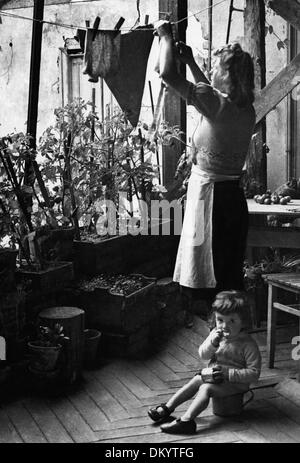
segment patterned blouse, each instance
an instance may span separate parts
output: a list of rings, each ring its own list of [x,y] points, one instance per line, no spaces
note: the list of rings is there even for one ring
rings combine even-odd
[[[193,136],[193,162],[205,171],[217,174],[234,175],[240,175],[242,171],[251,139],[255,123],[255,111],[252,104],[245,108],[240,108],[225,94],[205,83],[198,83],[195,85],[190,83],[189,91],[187,97],[187,104],[193,105],[201,114],[199,122]]]

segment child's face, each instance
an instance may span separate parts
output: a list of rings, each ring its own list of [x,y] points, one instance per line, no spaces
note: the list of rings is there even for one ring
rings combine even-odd
[[[227,314],[229,315],[224,315],[218,312],[215,313],[216,321],[216,328],[222,330],[224,338],[229,339],[233,338],[239,334],[242,328],[242,321],[239,315],[235,313]]]

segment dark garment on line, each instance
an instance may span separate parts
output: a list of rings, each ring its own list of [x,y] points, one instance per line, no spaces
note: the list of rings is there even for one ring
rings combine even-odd
[[[248,209],[243,189],[239,187],[238,182],[230,181],[226,182],[215,182],[214,187],[212,224],[212,245],[214,272],[217,283],[216,288],[202,288],[196,289],[192,288],[182,287],[182,293],[195,300],[204,299],[210,301],[214,298],[217,293],[224,290],[244,290],[244,274],[243,270],[244,260],[247,242],[248,224]]]
[[[89,29],[86,36],[85,57],[86,68],[83,72],[84,74],[88,74],[93,82],[97,82],[99,77],[105,78],[106,76],[115,74],[119,71],[120,65],[120,55],[121,35],[120,31],[112,30],[100,30],[95,33],[93,29]],[[94,41],[93,39],[94,33],[95,34]]]
[[[77,29],[76,36],[75,36],[79,43],[81,49],[83,53],[85,49],[85,48],[86,30],[81,29]]]
[[[144,88],[148,60],[153,40],[153,26],[149,25],[149,30],[143,26],[143,29],[136,28],[135,30],[121,36],[120,63],[119,71],[114,74],[110,74],[105,77],[105,81],[108,86],[133,127],[137,125],[139,118]]]

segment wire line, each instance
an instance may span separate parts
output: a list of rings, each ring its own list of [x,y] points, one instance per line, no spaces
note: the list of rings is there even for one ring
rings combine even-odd
[[[5,11],[0,11],[0,16],[9,17],[18,19],[29,20],[29,21],[43,23],[69,29],[90,29],[86,27],[69,24],[60,23],[49,21],[44,20],[40,20],[24,16],[19,15]],[[186,20],[191,17],[193,17],[200,14],[221,4],[225,2],[228,2],[230,0],[221,0],[221,1],[211,6],[209,6],[195,13],[191,14],[186,17],[174,22],[171,23],[173,24],[178,24]],[[138,27],[137,31],[142,30],[149,30],[149,28]],[[132,28],[122,28],[121,31],[132,30]]]

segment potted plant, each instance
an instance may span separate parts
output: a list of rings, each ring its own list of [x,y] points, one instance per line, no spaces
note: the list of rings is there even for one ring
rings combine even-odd
[[[158,183],[159,167],[153,160],[158,144],[169,143],[172,136],[180,136],[177,128],[171,129],[165,124],[160,125],[155,142],[151,138],[151,132],[146,124],[140,123],[136,129],[132,129],[124,114],[116,112],[101,123],[91,104],[79,98],[64,107],[55,109],[55,124],[47,128],[40,140],[38,149],[44,160],[41,172],[50,182],[55,183],[57,201],[63,216],[73,220],[76,231],[75,240],[76,270],[81,274],[95,275],[104,271],[111,272],[131,272],[135,261],[140,256],[139,252],[132,253],[132,249],[140,244],[145,255],[145,244],[149,241],[146,236],[141,237],[140,230],[149,226],[149,217],[144,217],[141,210],[141,200],[145,201],[149,206],[152,198],[159,199],[162,188]],[[105,225],[108,221],[106,205],[109,201],[114,205],[116,213],[114,226],[106,230]],[[132,233],[122,232],[119,227],[120,222],[133,224]],[[141,258],[135,265],[142,265]],[[124,201],[120,205],[120,196]]]
[[[260,321],[266,319],[267,307],[267,288],[262,277],[265,274],[292,272],[298,271],[300,267],[300,255],[294,254],[283,254],[281,257],[279,250],[274,250],[270,249],[270,255],[267,255],[258,262],[250,264],[245,260],[244,267],[244,276],[245,288],[250,298],[254,321],[257,326],[260,326]],[[282,301],[286,297],[286,293],[282,295]]]
[[[12,363],[23,359],[26,351],[26,336],[24,336],[25,316],[25,309],[24,305],[25,299],[25,289],[23,285],[17,284],[16,277],[16,260],[18,253],[17,245],[22,243],[16,230],[17,218],[15,212],[15,198],[5,175],[3,165],[0,161],[0,328],[0,334],[5,338],[6,346],[6,354],[8,362]]]
[[[33,282],[33,287],[43,289],[55,286],[55,275],[58,271],[56,283],[61,285],[63,272],[66,282],[73,277],[73,270],[72,263],[67,262],[57,263],[58,256],[54,252],[46,254],[41,243],[41,236],[44,240],[46,235],[55,228],[59,228],[59,216],[52,203],[49,203],[50,199],[47,188],[37,166],[36,170],[38,185],[34,184],[34,178],[25,184],[26,168],[26,162],[36,165],[35,154],[30,145],[30,138],[20,132],[1,139],[0,155],[1,161],[0,180],[3,187],[1,191],[0,204],[2,212],[6,219],[10,234],[10,239],[19,251],[18,267],[17,276],[19,280],[29,280]],[[71,244],[73,241],[73,232],[70,236]],[[42,197],[44,201],[47,207],[43,207]],[[50,276],[50,282],[48,282],[48,272]]]
[[[28,342],[29,359],[29,364],[30,370],[41,372],[51,372],[57,369],[58,359],[66,338],[65,338],[62,325],[57,323],[53,327],[43,326],[38,327],[36,339]]]

